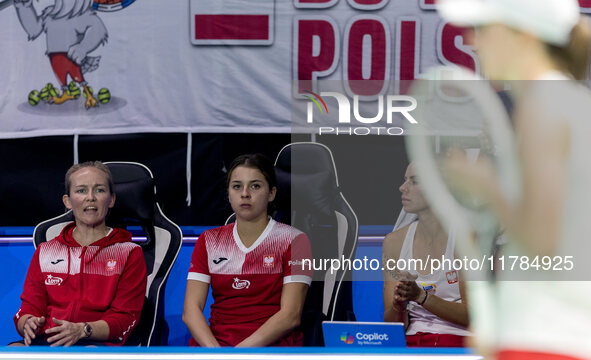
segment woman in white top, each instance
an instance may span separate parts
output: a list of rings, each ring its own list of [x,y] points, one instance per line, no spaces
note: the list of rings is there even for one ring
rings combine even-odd
[[[418,265],[407,272],[384,271],[384,322],[404,322],[407,327],[407,346],[436,347],[461,347],[469,333],[466,329],[469,323],[467,305],[465,299],[463,282],[459,280],[459,273],[450,268],[444,269],[431,268],[429,259],[454,259],[454,240],[443,228],[431,210],[422,194],[419,180],[416,176],[414,167],[411,163],[406,170],[404,183],[399,188],[402,194],[402,205],[406,212],[416,214],[419,220],[412,223],[387,235],[383,244],[384,267],[392,269],[395,262],[399,265],[406,264],[412,267],[412,259],[421,261],[424,266]]]
[[[544,274],[538,273],[525,281],[499,281],[497,285],[496,344],[499,359],[591,359],[591,283],[585,280],[589,278],[589,251],[585,249],[591,239],[591,192],[589,188],[591,181],[590,143],[591,135],[591,93],[582,85],[571,79],[585,79],[589,64],[590,37],[588,26],[580,16],[578,0],[439,0],[437,9],[445,19],[462,26],[475,24],[474,42],[485,76],[495,80],[563,80],[559,81],[516,81],[511,83],[515,105],[514,116],[522,183],[522,198],[515,204],[507,202],[500,191],[491,166],[482,161],[475,171],[471,171],[457,158],[449,164],[458,181],[487,197],[506,230],[509,241],[507,253],[524,255],[531,260],[547,256],[562,267],[570,260],[575,270],[551,271]],[[490,343],[491,339],[478,339]]]

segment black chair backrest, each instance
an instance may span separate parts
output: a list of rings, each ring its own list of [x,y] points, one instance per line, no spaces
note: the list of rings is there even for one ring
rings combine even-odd
[[[358,235],[358,222],[357,217],[340,190],[334,159],[329,148],[319,143],[294,143],[286,146],[278,154],[275,164],[278,187],[276,202],[276,216],[277,220],[287,223],[306,233],[310,240],[314,259],[347,259],[354,260]],[[307,295],[302,322],[306,345],[322,345],[321,320],[342,321],[355,321],[355,316],[353,311],[351,270],[342,269],[332,274],[324,269],[323,273],[315,270],[314,280]]]
[[[107,162],[113,178],[116,201],[107,218],[107,225],[111,227],[124,228],[131,226],[140,227],[147,240],[136,243],[142,247],[147,268],[148,278],[145,301],[140,321],[128,339],[126,345],[144,346],[167,345],[168,329],[164,316],[164,297],[166,281],[182,245],[182,234],[180,228],[165,216],[156,200],[156,189],[151,171],[143,164],[128,162]],[[57,236],[66,225],[74,220],[72,212],[68,211],[60,216],[43,222],[36,226],[33,237],[36,248],[41,243],[52,239]]]

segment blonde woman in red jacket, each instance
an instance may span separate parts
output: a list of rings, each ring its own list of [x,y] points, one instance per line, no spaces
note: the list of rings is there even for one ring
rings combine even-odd
[[[106,166],[99,162],[88,162],[71,166],[66,175],[66,192],[63,198],[64,205],[73,211],[75,222],[67,225],[57,237],[40,245],[35,252],[28,270],[21,299],[23,303],[14,318],[17,331],[23,336],[23,340],[12,345],[49,345],[53,346],[88,345],[122,345],[139,321],[146,287],[146,267],[141,247],[131,242],[131,234],[125,230],[108,228],[104,220],[116,201],[110,172]]]

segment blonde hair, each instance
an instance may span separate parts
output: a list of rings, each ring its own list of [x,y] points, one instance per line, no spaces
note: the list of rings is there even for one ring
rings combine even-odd
[[[578,24],[571,30],[570,41],[567,45],[562,47],[553,45],[548,45],[548,50],[550,55],[557,63],[561,68],[569,73],[577,80],[585,80],[588,74],[591,48],[591,27],[586,19],[582,18]]]
[[[107,166],[103,163],[99,161],[89,161],[82,163],[76,164],[70,167],[66,173],[65,178],[65,194],[69,196],[70,195],[71,179],[71,175],[75,172],[83,168],[89,167],[93,167],[98,169],[104,172],[107,178],[109,189],[109,193],[114,194],[114,185],[111,172]]]

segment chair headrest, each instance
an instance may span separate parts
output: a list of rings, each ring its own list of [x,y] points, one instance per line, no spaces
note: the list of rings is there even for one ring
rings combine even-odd
[[[275,168],[278,189],[275,203],[278,208],[297,208],[301,210],[308,209],[315,213],[319,213],[328,215],[331,214],[332,205],[331,201],[337,191],[334,183],[331,179],[330,172],[324,171],[313,174],[293,174],[279,168]]]
[[[323,172],[327,173],[331,181],[338,185],[334,162],[331,151],[324,145],[317,143],[294,143],[284,147],[278,155],[276,160],[275,167],[287,172],[294,174],[315,174]]]
[[[106,164],[109,168],[112,174],[116,196],[115,206],[111,210],[108,221],[109,223],[122,221],[125,219],[133,219],[142,222],[150,220],[154,217],[154,205],[155,201],[154,184],[154,180],[150,171],[142,165],[135,163],[112,162]]]
[[[332,154],[328,148],[318,143],[294,143],[283,148],[276,159],[275,170],[278,186],[277,196],[274,203],[280,208],[295,207],[299,209],[306,208],[312,209],[323,214],[330,214],[333,205],[331,201],[338,192],[338,186]]]

